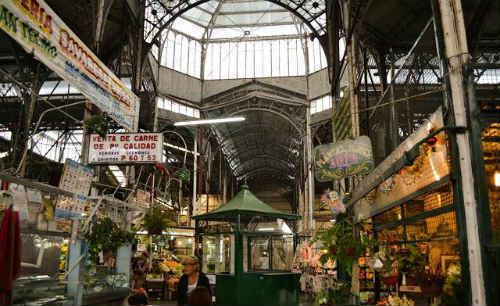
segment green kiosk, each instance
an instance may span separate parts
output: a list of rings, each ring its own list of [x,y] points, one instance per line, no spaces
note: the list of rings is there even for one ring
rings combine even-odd
[[[253,306],[257,305],[270,306],[288,306],[299,305],[299,295],[300,291],[299,282],[300,274],[291,272],[295,246],[295,227],[299,216],[281,212],[264,203],[249,191],[247,185],[243,185],[241,191],[232,199],[215,210],[208,213],[194,216],[198,251],[202,259],[202,271],[208,274],[215,274],[216,284],[216,306]]]

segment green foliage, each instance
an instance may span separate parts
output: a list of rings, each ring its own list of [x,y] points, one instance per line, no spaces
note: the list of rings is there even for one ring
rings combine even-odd
[[[85,124],[95,133],[104,138],[106,135],[108,131],[108,123],[105,117],[101,116],[95,116],[85,121]]]
[[[157,207],[150,209],[144,217],[143,228],[148,231],[149,234],[155,235],[160,234],[169,226],[175,224],[174,222],[170,220],[172,217],[172,213],[166,212]]]
[[[355,232],[353,223],[347,220],[333,224],[333,226],[325,232],[317,233],[312,242],[320,241],[323,247],[327,252],[320,257],[320,262],[325,265],[329,260],[333,262],[337,261],[338,266],[349,273],[349,276],[352,272],[352,265],[358,261],[359,257],[367,251],[372,249],[375,245],[375,241],[366,235],[362,234],[358,236]],[[366,225],[361,223],[357,225],[361,231]]]
[[[189,169],[185,168],[180,169],[176,171],[175,170],[174,176],[182,181],[187,182],[191,181],[190,180],[190,173]]]
[[[92,229],[91,233],[87,233],[85,236],[88,242],[88,247],[90,259],[97,264],[100,251],[106,251],[110,250],[114,252],[123,245],[134,243],[134,234],[128,231],[123,230],[108,217],[94,219],[92,222]]]
[[[461,267],[457,266],[456,270],[450,272],[446,278],[441,297],[441,301],[442,305],[449,306],[454,306],[463,305],[463,303],[466,299],[466,291],[462,283],[461,274]]]
[[[340,282],[335,282],[333,286],[320,292],[315,298],[315,305],[342,305],[347,304],[350,296],[350,287],[346,283]]]
[[[425,253],[420,250],[417,246],[412,245],[408,245],[406,249],[403,249],[400,255],[398,260],[400,272],[414,274],[425,269],[425,265],[427,264],[427,257]]]

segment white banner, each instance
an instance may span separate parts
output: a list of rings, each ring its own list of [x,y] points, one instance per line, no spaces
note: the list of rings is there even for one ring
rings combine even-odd
[[[159,133],[125,133],[121,134],[108,134],[104,139],[95,133],[91,135],[89,150],[89,164],[123,164],[146,163],[161,163],[163,151],[163,134]]]
[[[0,0],[0,27],[20,44],[27,52],[32,54],[48,67],[79,90],[94,104],[125,128],[133,132],[138,130],[138,123],[140,102],[138,97],[124,85],[118,77],[102,63],[64,23],[43,0]]]

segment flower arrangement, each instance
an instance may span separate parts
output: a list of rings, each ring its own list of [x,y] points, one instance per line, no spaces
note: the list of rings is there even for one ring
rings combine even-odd
[[[425,269],[425,265],[427,264],[427,255],[423,252],[417,246],[411,245],[407,245],[407,247],[400,250],[400,255],[398,260],[399,268],[402,273],[407,273],[414,274],[419,272]]]
[[[375,241],[367,235],[362,234],[359,236],[355,234],[353,222],[346,220],[333,224],[332,227],[325,232],[317,233],[312,241],[313,242],[320,241],[323,247],[327,251],[318,259],[323,266],[329,261],[333,262],[337,261],[340,268],[342,268],[350,274],[353,264],[357,263],[360,256],[367,251],[373,248],[375,244]],[[362,231],[365,225],[360,222],[359,226]]]

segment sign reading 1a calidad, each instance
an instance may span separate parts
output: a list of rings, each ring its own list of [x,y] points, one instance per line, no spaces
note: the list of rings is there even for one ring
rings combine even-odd
[[[160,133],[120,133],[118,134],[109,134],[104,137],[94,134],[90,136],[89,159],[89,163],[94,164],[123,164],[146,163],[153,163],[162,162],[163,146],[163,135]]]

